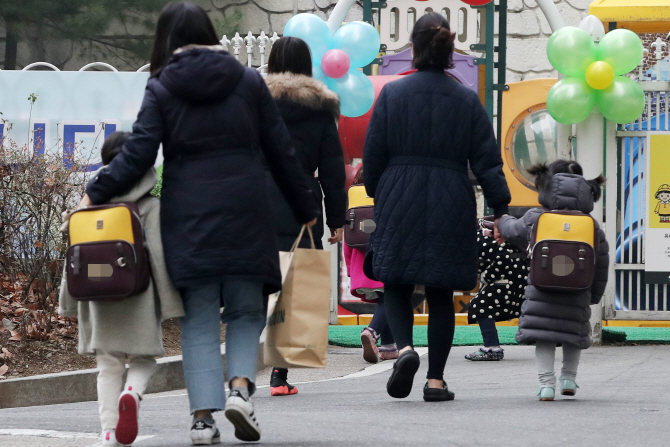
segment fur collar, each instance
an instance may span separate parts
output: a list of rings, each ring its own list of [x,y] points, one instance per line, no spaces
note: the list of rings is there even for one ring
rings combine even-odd
[[[208,46],[206,45],[190,44],[179,48],[175,50],[173,54],[178,54],[188,50],[195,49],[208,49],[214,51],[225,51],[225,48],[221,45],[212,45]]]
[[[329,112],[337,120],[340,115],[340,103],[338,95],[330,90],[321,82],[311,77],[299,74],[287,73],[281,73],[279,74],[268,74],[265,78],[266,83],[272,95],[276,99],[286,99],[304,106],[310,109]]]

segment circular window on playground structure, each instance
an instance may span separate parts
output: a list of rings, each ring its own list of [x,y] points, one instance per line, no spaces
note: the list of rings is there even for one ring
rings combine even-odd
[[[538,104],[528,109],[517,117],[513,123],[507,137],[505,155],[507,164],[515,177],[525,186],[534,190],[534,177],[528,173],[527,168],[538,163],[551,163],[557,159],[557,124],[546,109],[546,104]]]

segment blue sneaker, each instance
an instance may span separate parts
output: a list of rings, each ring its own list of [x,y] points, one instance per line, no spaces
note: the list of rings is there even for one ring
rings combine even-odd
[[[552,387],[540,387],[540,389],[538,393],[539,399],[541,401],[553,401],[555,396],[555,389]]]
[[[562,379],[561,377],[560,381],[561,389],[561,393],[562,395],[573,396],[576,394],[576,390],[580,387],[576,384],[576,382],[570,379]]]

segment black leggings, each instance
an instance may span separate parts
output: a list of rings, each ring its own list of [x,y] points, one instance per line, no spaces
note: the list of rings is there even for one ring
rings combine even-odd
[[[429,308],[428,335],[428,343],[429,349],[428,356],[429,364],[427,378],[431,379],[442,380],[447,360],[452,346],[455,327],[455,316],[453,298],[453,290],[426,286],[426,297]],[[389,324],[399,350],[409,346],[413,346],[413,333],[414,317],[411,299],[415,285],[401,285],[385,284],[384,303]]]

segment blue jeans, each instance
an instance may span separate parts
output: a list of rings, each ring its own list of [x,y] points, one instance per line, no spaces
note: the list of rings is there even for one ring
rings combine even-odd
[[[395,343],[393,336],[389,327],[384,305],[383,294],[378,292],[377,307],[370,322],[369,327],[375,330],[376,333],[380,335],[382,345],[393,344]]]
[[[221,283],[211,283],[182,289],[182,299],[184,304],[185,316],[180,318],[183,365],[191,412],[202,410],[220,411],[224,409],[226,400],[223,367],[220,350],[220,322],[226,323],[226,353],[227,375],[230,379],[237,378],[246,378],[250,381],[249,392],[253,395],[256,380],[259,338],[266,321],[262,282],[239,280],[232,280]],[[220,314],[220,303],[224,302],[224,312]]]

